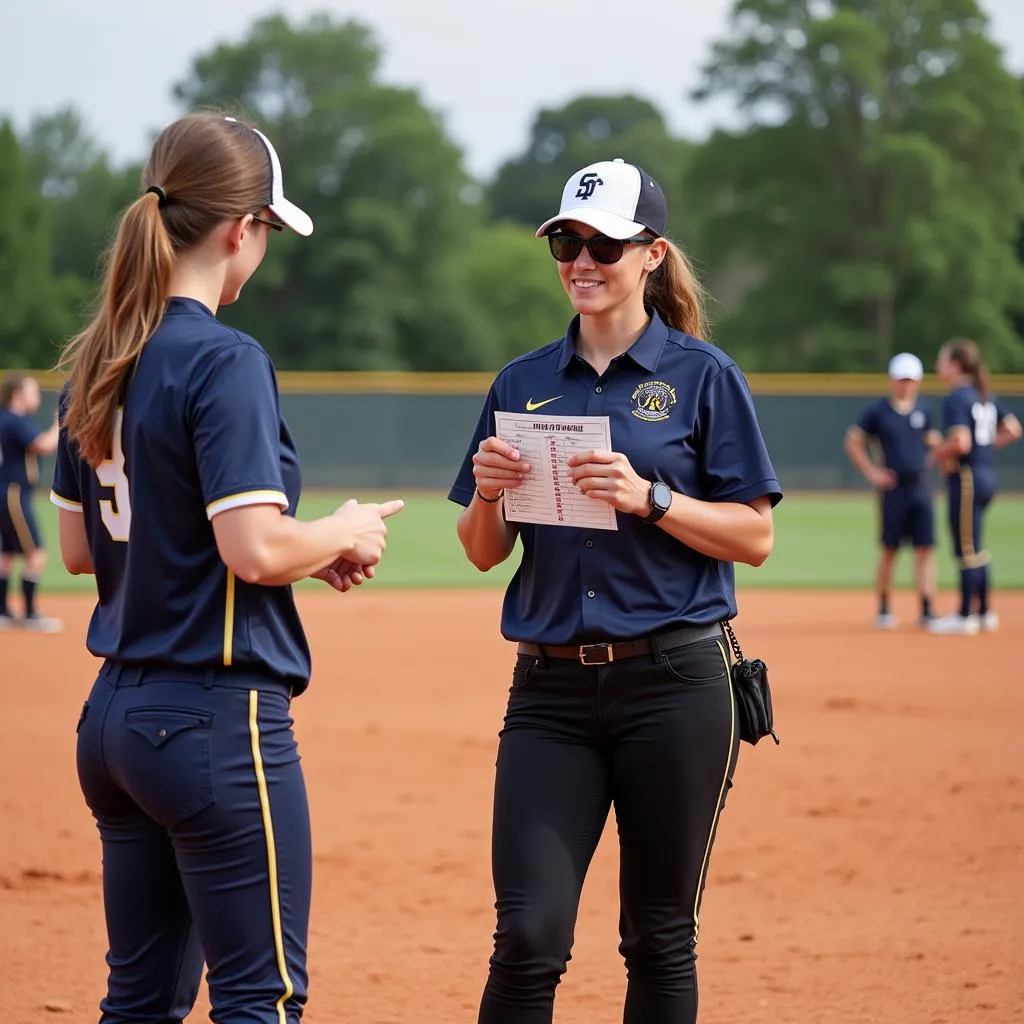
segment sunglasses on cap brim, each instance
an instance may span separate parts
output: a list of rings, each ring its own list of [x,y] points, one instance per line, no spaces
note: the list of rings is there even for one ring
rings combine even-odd
[[[593,260],[597,263],[607,265],[616,263],[622,259],[627,244],[652,244],[657,239],[647,235],[639,235],[620,240],[601,234],[585,239],[580,236],[569,232],[559,231],[547,235],[550,251],[555,260],[562,263],[570,263],[576,260],[585,246]]]

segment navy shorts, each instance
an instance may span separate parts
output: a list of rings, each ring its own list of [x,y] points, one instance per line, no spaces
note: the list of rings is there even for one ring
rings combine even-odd
[[[0,487],[0,553],[14,555],[29,554],[42,546],[42,541],[32,508],[31,490],[18,483],[2,483]]]
[[[989,558],[983,547],[983,525],[985,512],[995,495],[995,482],[993,474],[987,471],[977,473],[966,465],[957,472],[948,477],[948,517],[954,554],[963,569],[977,568],[988,564]]]
[[[916,548],[929,548],[935,545],[934,514],[932,496],[927,486],[916,482],[911,485],[900,484],[891,490],[881,493],[881,541],[884,548],[896,551],[906,539]]]

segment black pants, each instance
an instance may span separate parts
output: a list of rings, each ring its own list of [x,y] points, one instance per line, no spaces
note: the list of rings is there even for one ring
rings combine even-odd
[[[717,823],[735,767],[739,740],[724,643],[712,640],[598,667],[587,667],[572,661],[518,656],[498,750],[493,819],[492,862],[497,914],[495,944],[479,1016],[480,1024],[550,1024],[555,990],[569,960],[582,883],[613,804],[620,841],[620,949],[627,967],[626,1024],[695,1024],[697,1008],[695,953],[700,901]]]

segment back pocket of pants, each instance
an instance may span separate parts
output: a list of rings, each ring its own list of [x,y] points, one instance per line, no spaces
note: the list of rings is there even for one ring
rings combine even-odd
[[[148,815],[164,826],[171,827],[211,806],[215,798],[212,777],[211,755],[213,714],[206,710],[183,708],[140,707],[127,710],[124,717],[125,733],[121,764],[125,787],[131,796]]]

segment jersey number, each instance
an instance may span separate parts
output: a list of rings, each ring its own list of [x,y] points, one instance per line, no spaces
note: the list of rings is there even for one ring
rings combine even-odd
[[[980,447],[985,447],[994,443],[996,437],[998,424],[996,406],[991,402],[977,402],[972,407],[972,416],[974,423],[974,443]]]
[[[118,409],[115,420],[112,443],[112,458],[101,463],[96,470],[97,478],[102,486],[112,488],[114,492],[114,501],[100,500],[99,505],[102,520],[113,541],[125,542],[129,540],[131,521],[131,510],[128,479],[125,474],[125,460],[122,444],[123,409]]]

